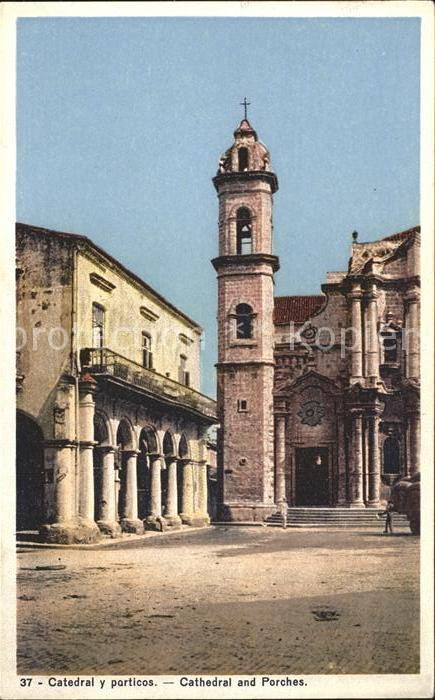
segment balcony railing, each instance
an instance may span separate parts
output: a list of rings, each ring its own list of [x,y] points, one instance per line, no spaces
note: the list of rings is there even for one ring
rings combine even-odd
[[[93,374],[106,375],[113,377],[145,390],[158,398],[172,402],[201,413],[211,418],[216,418],[216,403],[212,399],[189,387],[185,386],[174,380],[164,376],[106,348],[83,348],[80,353],[82,370]]]

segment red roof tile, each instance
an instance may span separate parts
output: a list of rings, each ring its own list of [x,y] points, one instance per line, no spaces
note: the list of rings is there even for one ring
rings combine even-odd
[[[274,324],[286,324],[292,321],[295,323],[303,323],[319,311],[325,301],[325,296],[321,295],[312,295],[308,296],[296,296],[276,297],[274,300]]]

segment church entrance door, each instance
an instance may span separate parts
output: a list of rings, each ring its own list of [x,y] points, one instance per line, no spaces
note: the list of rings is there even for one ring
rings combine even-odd
[[[295,506],[329,506],[329,452],[328,448],[322,447],[313,447],[308,448],[296,448],[296,491]]]

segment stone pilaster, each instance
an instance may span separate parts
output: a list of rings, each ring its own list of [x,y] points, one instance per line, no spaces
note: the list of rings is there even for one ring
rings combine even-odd
[[[380,505],[380,494],[381,484],[379,446],[379,416],[377,412],[372,412],[367,416],[368,436],[368,498],[367,507],[378,508]]]
[[[345,435],[344,416],[341,411],[337,413],[337,430],[338,474],[337,497],[337,506],[344,506],[348,505],[347,492],[346,455],[345,446]]]
[[[351,410],[351,441],[352,449],[350,457],[351,470],[350,477],[350,507],[355,508],[364,507],[363,494],[363,445],[362,422],[362,410],[355,408]]]
[[[138,450],[123,450],[123,456],[125,463],[126,474],[125,479],[125,497],[123,518],[121,520],[121,526],[123,531],[139,534],[143,533],[143,522],[138,519],[137,477],[137,460]]]
[[[407,416],[408,427],[407,434],[408,432],[409,452],[408,451],[409,459],[409,464],[408,466],[409,474],[412,475],[420,470],[420,441],[421,437],[420,432],[420,414],[418,408],[417,409],[409,412]]]
[[[285,476],[286,462],[286,418],[285,414],[277,414],[275,417],[275,496],[275,502],[278,504],[286,500],[286,480]]]
[[[418,288],[414,288],[408,292],[405,298],[405,321],[404,336],[403,340],[405,349],[406,365],[406,377],[416,382],[420,382],[420,325],[419,321],[420,305],[420,293]]]
[[[366,302],[365,335],[365,375],[368,386],[375,387],[379,377],[379,347],[378,330],[377,326],[378,322],[377,301],[378,295],[375,284],[372,284],[370,290],[365,294]]]
[[[351,373],[350,382],[353,383],[361,382],[363,374],[362,351],[362,314],[361,310],[362,298],[361,288],[359,284],[354,284],[351,292],[349,296],[351,303],[351,322],[353,331],[352,336],[351,361]]]
[[[113,537],[120,534],[121,530],[117,521],[115,483],[115,466],[114,462],[115,448],[110,446],[101,446],[93,448],[99,452],[99,468],[101,472],[99,481],[100,487],[100,491],[97,495],[97,513],[96,511],[97,524],[102,533],[109,535]]]
[[[202,461],[197,464],[196,472],[197,470],[197,511],[195,514],[194,525],[207,525],[210,523],[210,519],[207,508],[208,499],[207,476],[207,465],[206,461]]]

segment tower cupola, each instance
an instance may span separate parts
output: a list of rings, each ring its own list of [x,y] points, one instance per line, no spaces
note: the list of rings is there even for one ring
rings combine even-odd
[[[216,187],[226,177],[232,179],[245,175],[250,179],[267,176],[273,193],[278,189],[278,182],[274,173],[272,173],[269,152],[265,145],[259,141],[255,130],[251,125],[247,118],[244,118],[234,132],[234,142],[230,148],[226,150],[219,160],[217,175],[214,179],[214,183]]]

